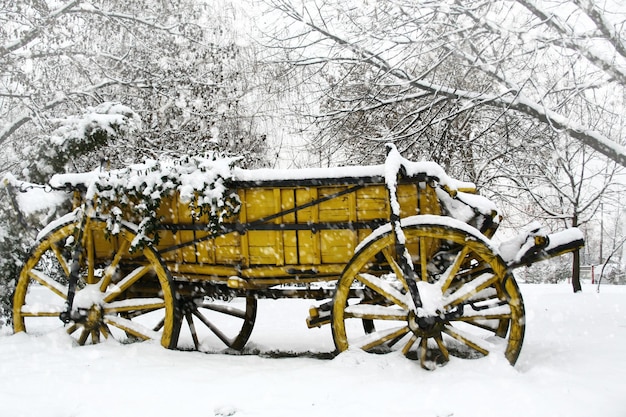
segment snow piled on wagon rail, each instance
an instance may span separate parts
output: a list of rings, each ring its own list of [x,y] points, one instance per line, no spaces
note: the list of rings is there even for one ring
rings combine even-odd
[[[207,157],[187,157],[177,160],[172,159],[154,160],[148,160],[141,164],[135,164],[121,170],[104,171],[99,169],[91,172],[81,173],[67,173],[54,175],[48,184],[55,189],[86,187],[95,182],[101,181],[102,177],[108,173],[123,179],[124,175],[138,176],[132,180],[134,184],[143,179],[141,173],[148,171],[158,175],[160,169],[166,176],[175,171],[187,176],[188,185],[207,183],[211,182],[211,175],[215,174],[221,178],[235,182],[257,183],[261,185],[265,182],[328,179],[368,178],[377,177],[384,179],[387,175],[391,165],[396,166],[399,172],[408,177],[415,177],[421,174],[454,191],[474,191],[476,187],[473,183],[455,179],[447,175],[443,168],[435,162],[430,161],[412,162],[398,155],[394,155],[394,164],[387,163],[378,165],[348,166],[325,168],[277,169],[270,168],[246,169],[236,166],[239,158],[218,157],[211,155]],[[156,175],[152,175],[147,181],[154,182]],[[196,178],[205,174],[209,174],[209,178]],[[391,174],[395,176],[398,171]]]
[[[234,167],[232,171],[234,181],[256,182],[260,184],[264,182],[299,180],[365,178],[379,177],[383,180],[390,178],[396,178],[398,174],[410,177],[424,176],[435,181],[451,190],[458,191],[475,191],[475,184],[450,177],[440,165],[431,161],[411,161],[401,156],[394,146],[390,145],[392,150],[384,164],[356,166],[348,166],[324,168],[278,169],[265,168],[261,169],[246,169]]]

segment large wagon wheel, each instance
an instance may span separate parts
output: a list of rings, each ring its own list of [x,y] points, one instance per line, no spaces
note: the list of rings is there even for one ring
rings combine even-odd
[[[256,320],[257,300],[253,295],[242,297],[222,300],[211,297],[182,297],[179,303],[181,312],[179,327],[181,331],[179,347],[185,348],[186,338],[190,336],[195,350],[209,350],[224,347],[237,350],[243,349],[251,334]]]
[[[437,218],[433,216],[417,216],[402,222],[406,246],[416,278],[423,306],[416,310],[408,288],[407,281],[397,260],[395,240],[390,228],[381,231],[357,252],[339,280],[334,302],[332,325],[335,344],[339,352],[355,346],[371,352],[385,352],[399,350],[409,357],[419,358],[422,367],[429,369],[448,361],[451,355],[466,358],[479,358],[491,353],[503,353],[511,364],[515,364],[521,349],[524,332],[524,310],[522,298],[515,280],[509,273],[500,257],[494,253],[486,239],[476,230],[450,218]],[[365,289],[360,299],[348,299],[349,289],[355,280],[364,285]],[[366,320],[372,321],[364,336],[362,323]]]
[[[172,349],[176,345],[174,325],[175,305],[168,272],[157,253],[151,247],[146,246],[131,253],[131,244],[136,235],[131,228],[124,225],[116,236],[108,236],[105,222],[98,219],[89,219],[82,234],[81,247],[78,258],[79,276],[73,306],[73,320],[66,325],[66,330],[79,344],[96,343],[109,336],[122,341],[156,339],[164,346]],[[14,327],[16,332],[42,333],[63,327],[58,315],[65,309],[74,244],[78,231],[79,224],[71,220],[60,224],[44,236],[32,251],[21,272],[14,296]]]

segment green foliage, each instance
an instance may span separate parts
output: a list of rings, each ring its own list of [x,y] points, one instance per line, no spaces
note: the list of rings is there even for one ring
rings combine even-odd
[[[201,222],[207,231],[216,232],[223,220],[239,212],[241,202],[236,192],[229,190],[228,181],[231,177],[231,169],[237,158],[221,158],[213,154],[210,158],[190,157],[174,160],[147,161],[143,164],[133,165],[123,169],[101,173],[86,198],[93,198],[97,200],[96,208],[99,213],[108,215],[108,230],[113,234],[118,233],[122,220],[129,220],[138,225],[137,239],[131,243],[133,250],[149,243],[158,243],[159,236],[155,233],[163,220],[159,215],[159,208],[167,198],[176,196],[180,201],[188,204],[194,220]]]
[[[26,242],[31,238],[29,234],[16,220],[16,214],[12,207],[7,188],[0,188],[0,327],[4,325],[10,325],[12,322],[12,298],[15,287],[22,265],[28,254],[28,246]]]

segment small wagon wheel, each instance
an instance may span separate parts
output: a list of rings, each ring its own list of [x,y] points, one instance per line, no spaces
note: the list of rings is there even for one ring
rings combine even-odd
[[[227,299],[223,301],[212,297],[181,297],[179,304],[181,313],[179,326],[182,330],[179,339],[179,348],[185,348],[185,340],[190,336],[194,350],[206,350],[225,347],[237,350],[243,349],[251,334],[256,320],[257,300],[254,296],[250,295],[244,297],[239,297],[232,300]]]
[[[156,339],[164,346],[172,349],[176,345],[174,325],[175,306],[168,272],[157,253],[149,245],[135,251],[130,249],[136,235],[130,227],[124,225],[116,235],[109,237],[104,220],[91,218],[86,223],[77,264],[72,263],[73,243],[78,235],[79,224],[72,219],[61,223],[43,237],[32,251],[21,272],[14,296],[14,327],[16,332],[43,333],[65,326],[58,317],[66,305],[70,268],[80,267],[78,281],[72,310],[73,320],[65,325],[66,330],[79,344],[98,343],[104,338],[112,337],[120,341]]]
[[[502,353],[511,364],[515,364],[521,349],[524,332],[524,310],[522,298],[515,280],[508,272],[503,262],[480,232],[455,219],[432,216],[416,216],[403,221],[403,231],[406,241],[405,246],[410,258],[423,306],[416,309],[395,251],[397,246],[390,228],[381,231],[357,252],[339,280],[333,306],[332,328],[335,345],[340,352],[355,346],[371,352],[386,352],[398,349],[408,357],[419,359],[423,368],[430,369],[449,360],[450,356],[477,358],[493,353]],[[350,287],[356,280],[367,288],[360,299],[348,299]],[[370,330],[363,334],[363,320],[371,320]]]

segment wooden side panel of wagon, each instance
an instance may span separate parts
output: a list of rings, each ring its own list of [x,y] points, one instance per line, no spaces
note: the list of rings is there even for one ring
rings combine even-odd
[[[194,220],[188,204],[180,201],[175,197],[163,203],[158,214],[164,219],[165,228],[159,232],[159,242],[157,249],[174,274],[198,279],[225,280],[233,276],[255,279],[257,285],[265,279],[270,286],[299,275],[305,281],[336,279],[353,255],[355,247],[378,226],[387,222],[389,217],[388,191],[381,181],[363,184],[344,184],[327,181],[323,184],[307,186],[281,186],[274,184],[262,184],[236,188],[242,206],[236,217],[225,219],[223,231],[213,238],[208,231],[201,230],[204,219]],[[418,183],[405,183],[398,186],[398,199],[403,217],[419,214],[442,214],[432,187],[427,187]]]

